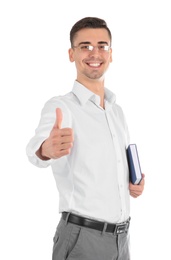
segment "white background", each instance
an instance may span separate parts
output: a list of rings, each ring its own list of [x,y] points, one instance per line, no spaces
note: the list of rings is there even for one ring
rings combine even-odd
[[[0,132],[0,156],[1,160],[0,181],[0,259],[35,260],[39,259],[44,260],[51,259],[52,241],[56,226],[59,220],[58,209],[58,195],[55,182],[50,168],[44,169],[37,168],[29,163],[26,156],[25,149],[28,142],[33,135],[39,121],[41,109],[46,101],[53,96],[63,94],[71,90],[76,75],[74,64],[69,62],[68,55],[68,48],[70,47],[69,34],[71,27],[76,21],[86,16],[97,16],[106,20],[113,35],[113,61],[106,76],[106,85],[117,95],[117,103],[121,105],[125,113],[129,127],[132,142],[137,143],[142,170],[146,175],[146,186],[143,196],[137,199],[131,199],[131,242],[132,260],[171,259],[170,244],[169,236],[171,231],[170,222],[171,218],[170,209],[170,201],[171,163],[170,152],[171,140],[170,136],[171,130],[170,118],[171,106],[170,98],[171,76],[171,10],[168,0],[147,0],[139,1],[135,0],[99,1],[71,1],[67,0],[59,1],[43,0],[15,1],[1,0],[0,7],[0,118],[1,123]]]

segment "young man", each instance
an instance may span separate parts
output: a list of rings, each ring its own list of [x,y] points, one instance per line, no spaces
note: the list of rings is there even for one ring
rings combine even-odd
[[[105,87],[104,81],[106,72],[112,59],[112,38],[111,33],[104,20],[94,17],[86,17],[77,22],[70,31],[71,48],[69,50],[69,60],[76,63],[77,77],[71,92],[63,96],[54,97],[48,101],[43,108],[40,121],[35,134],[27,146],[27,154],[30,161],[38,167],[44,167],[51,166],[56,182],[59,193],[59,210],[61,218],[54,237],[53,260],[130,260],[128,241],[130,217],[130,194],[134,197],[138,197],[144,190],[144,177],[139,185],[132,185],[129,181],[129,175],[126,154],[126,149],[129,143],[129,136],[126,122],[122,110],[115,102],[115,95]]]

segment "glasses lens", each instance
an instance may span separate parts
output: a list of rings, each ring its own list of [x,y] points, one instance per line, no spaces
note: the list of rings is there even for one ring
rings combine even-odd
[[[80,50],[83,51],[92,51],[93,50],[93,46],[89,45],[80,45]]]
[[[81,45],[79,46],[75,46],[73,47],[78,48],[83,52],[88,52],[92,51],[97,48],[99,52],[106,52],[110,50],[110,46],[106,45],[90,46],[92,45]]]
[[[105,45],[99,45],[98,47],[99,51],[103,51],[101,52],[105,51],[109,51],[110,47],[111,46]]]

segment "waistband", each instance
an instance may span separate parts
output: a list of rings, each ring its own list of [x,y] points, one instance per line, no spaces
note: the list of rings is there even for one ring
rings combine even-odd
[[[94,229],[100,231],[116,234],[126,233],[128,231],[130,223],[130,216],[127,221],[120,223],[113,224],[99,221],[97,221],[93,219],[85,218],[81,216],[76,215],[72,213],[67,212],[63,212],[62,215],[63,220],[65,220],[70,223],[78,225],[84,227]]]

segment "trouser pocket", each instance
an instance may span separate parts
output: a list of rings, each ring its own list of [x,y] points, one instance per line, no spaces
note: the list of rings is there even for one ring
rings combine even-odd
[[[67,257],[66,260],[109,260],[113,259],[114,260],[118,259],[122,260],[126,260],[130,259],[124,254],[124,257],[120,256],[118,252],[118,241],[117,236],[116,236],[112,234],[104,234],[103,236],[102,232],[97,231],[84,228],[80,228],[80,232],[77,232],[77,236],[74,232],[74,228],[71,233],[70,240],[70,245],[72,245],[72,248],[71,247]],[[75,242],[72,244],[72,240]],[[122,258],[118,258],[118,256],[120,257]]]
[[[62,237],[63,239],[63,235],[65,228],[65,222],[62,220],[61,220],[58,225],[54,236],[53,239],[53,247],[52,260],[63,260],[64,258],[64,254],[63,241]]]
[[[81,227],[75,226],[73,226],[71,231],[70,234],[68,242],[66,258],[66,260],[69,260],[74,254],[74,256],[77,255],[80,249],[81,239],[81,234],[82,230]]]
[[[62,225],[61,222],[58,226],[53,239],[54,245],[53,244],[53,249],[52,260],[64,260],[68,259],[69,256],[72,251],[74,251],[77,246],[79,239],[81,228],[77,226],[68,223],[66,226],[66,224],[63,220]]]

